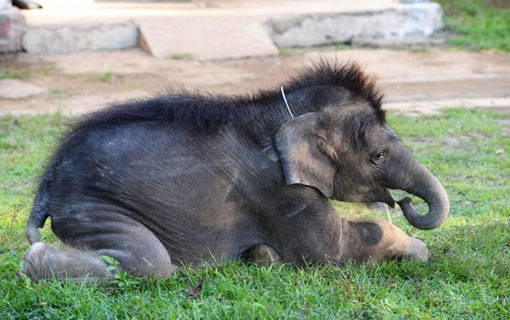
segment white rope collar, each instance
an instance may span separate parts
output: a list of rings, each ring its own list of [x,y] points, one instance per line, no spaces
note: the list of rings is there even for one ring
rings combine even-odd
[[[287,100],[286,97],[283,86],[281,86],[281,90],[282,96],[288,111],[292,119],[293,117],[294,119],[294,117],[293,113],[292,113]]]

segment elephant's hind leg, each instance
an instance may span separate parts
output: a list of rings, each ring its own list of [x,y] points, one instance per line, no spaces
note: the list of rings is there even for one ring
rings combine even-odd
[[[176,270],[176,266],[172,264],[169,254],[163,245],[150,230],[140,223],[124,215],[108,212],[88,212],[85,220],[82,214],[64,218],[56,218],[52,220],[52,228],[55,233],[66,245],[60,250],[41,243],[36,243],[31,246],[23,259],[24,268],[23,272],[32,278],[46,278],[50,277],[79,279],[84,278],[98,278],[107,279],[113,276],[108,264],[101,256],[108,256],[114,258],[118,263],[117,268],[118,272],[127,272],[130,276],[144,277],[167,278]]]
[[[71,248],[67,248],[64,250],[57,249],[41,242],[35,242],[27,251],[23,258],[22,263],[23,267],[22,272],[33,280],[54,277],[61,279],[81,279],[86,278],[90,280],[111,278],[112,274],[107,268],[107,263],[100,257],[90,252],[82,251]]]

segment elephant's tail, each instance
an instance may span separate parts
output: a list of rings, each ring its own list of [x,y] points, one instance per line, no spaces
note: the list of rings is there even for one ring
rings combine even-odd
[[[35,200],[25,229],[27,239],[31,245],[32,244],[41,241],[38,232],[38,228],[42,228],[44,225],[46,220],[50,215],[49,211],[50,195],[49,190],[52,183],[54,179],[54,173],[56,170],[56,165],[55,160],[47,170],[44,175],[41,181]]]

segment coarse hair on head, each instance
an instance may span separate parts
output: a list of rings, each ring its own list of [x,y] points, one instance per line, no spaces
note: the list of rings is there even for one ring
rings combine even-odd
[[[385,112],[382,108],[382,103],[383,95],[381,90],[377,85],[375,79],[369,77],[357,63],[351,61],[345,62],[341,62],[337,59],[318,58],[296,76],[286,85],[286,89],[293,90],[316,86],[332,86],[344,91],[352,98],[366,101],[372,108],[378,120],[382,122],[385,121]]]
[[[156,98],[147,99],[118,104],[94,113],[87,115],[74,125],[70,133],[91,130],[95,128],[120,125],[135,122],[170,122],[199,134],[216,132],[221,127],[229,123],[235,123],[253,125],[264,120],[261,118],[276,119],[269,114],[281,109],[282,98],[279,85],[275,90],[263,90],[251,95],[237,95],[229,96],[218,94],[206,94],[184,89],[170,89],[167,94]],[[368,77],[356,63],[340,63],[336,60],[319,59],[290,80],[284,86],[287,92],[312,88],[327,87],[334,87],[351,99],[359,99],[367,102],[375,112],[376,118],[382,122],[386,118],[381,106],[382,95],[376,86],[374,81]],[[299,114],[310,112],[320,112],[324,105],[318,102],[318,104],[303,106]],[[267,106],[277,106],[272,108]]]

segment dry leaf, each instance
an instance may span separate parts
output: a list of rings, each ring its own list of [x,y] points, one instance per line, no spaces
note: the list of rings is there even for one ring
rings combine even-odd
[[[192,284],[189,286],[189,291],[187,295],[187,296],[191,298],[195,298],[199,296],[201,294],[202,290],[202,286],[203,280],[200,280],[196,285],[194,288]]]
[[[397,283],[398,282],[394,281],[392,282],[388,285],[387,286],[388,289],[393,288],[397,288]]]

